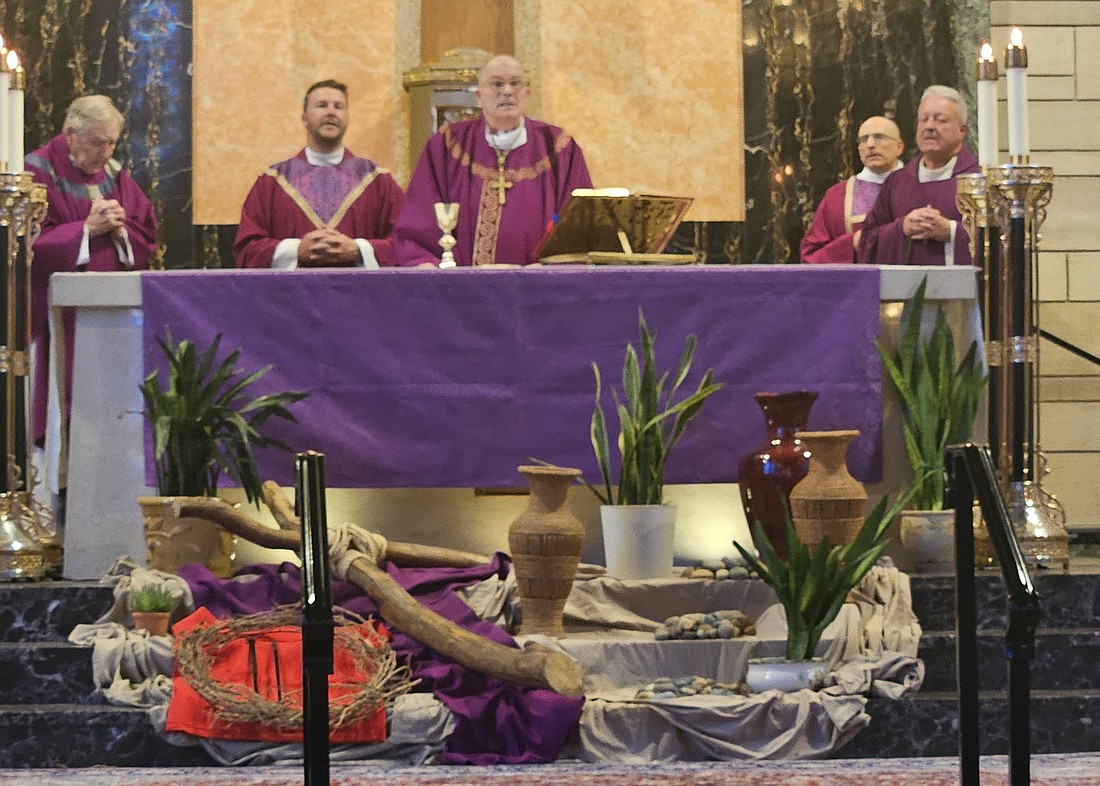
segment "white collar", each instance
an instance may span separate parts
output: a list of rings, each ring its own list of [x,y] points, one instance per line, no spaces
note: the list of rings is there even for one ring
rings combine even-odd
[[[918,169],[918,180],[922,183],[950,180],[953,175],[953,171],[956,165],[958,156],[956,155],[951,158],[945,165],[939,168],[933,168],[926,166],[923,156]]]
[[[485,135],[487,143],[496,150],[501,151],[509,151],[517,148],[526,143],[527,137],[525,123],[525,118],[521,118],[520,123],[516,128],[509,131],[492,132],[487,122],[485,128]]]
[[[314,150],[307,146],[305,152],[308,163],[314,166],[335,166],[343,161],[345,150],[342,144],[339,148],[331,153],[322,153]]]
[[[877,173],[865,166],[863,170],[855,175],[855,179],[871,183],[882,184],[891,173],[904,167],[900,160],[895,162],[895,166],[890,170],[884,173]]]

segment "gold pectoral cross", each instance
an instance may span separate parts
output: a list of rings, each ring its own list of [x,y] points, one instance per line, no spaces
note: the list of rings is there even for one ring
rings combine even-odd
[[[495,186],[498,192],[498,203],[503,206],[506,202],[506,189],[510,189],[513,185],[513,183],[505,179],[505,163],[507,155],[507,151],[501,151],[496,151],[498,165],[497,180],[491,185]]]

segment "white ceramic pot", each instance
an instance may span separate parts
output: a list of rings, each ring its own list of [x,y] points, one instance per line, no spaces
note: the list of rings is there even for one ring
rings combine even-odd
[[[955,540],[954,531],[954,509],[939,511],[903,511],[901,515],[900,538],[903,546],[912,557],[917,571],[925,573],[953,572],[954,568]]]
[[[614,578],[627,580],[667,578],[672,572],[674,552],[675,508],[669,505],[603,505],[601,509],[601,516],[606,564],[608,575]]]
[[[817,658],[810,660],[793,661],[780,658],[749,659],[745,681],[750,690],[756,693],[772,690],[792,692],[804,689],[818,690],[822,685],[829,668],[824,660]]]

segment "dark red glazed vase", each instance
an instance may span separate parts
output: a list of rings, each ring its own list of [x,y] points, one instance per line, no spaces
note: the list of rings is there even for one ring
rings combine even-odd
[[[818,394],[810,391],[796,391],[787,393],[759,392],[754,397],[764,412],[768,437],[758,448],[742,457],[739,463],[739,488],[750,529],[759,521],[769,541],[781,557],[787,558],[785,531],[786,510],[783,501],[799,481],[806,476],[809,468],[809,453],[798,437],[798,432],[806,427],[809,412]]]

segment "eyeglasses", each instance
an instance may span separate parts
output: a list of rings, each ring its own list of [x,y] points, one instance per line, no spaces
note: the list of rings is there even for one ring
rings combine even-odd
[[[860,145],[865,145],[872,140],[877,143],[881,143],[890,140],[896,140],[896,138],[890,136],[882,133],[873,133],[859,136],[858,135],[857,140]]]
[[[516,79],[506,82],[500,78],[496,79],[491,79],[481,85],[495,93],[502,93],[506,87],[510,88],[512,92],[518,92],[527,84],[525,80]]]

